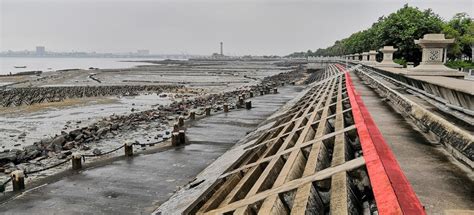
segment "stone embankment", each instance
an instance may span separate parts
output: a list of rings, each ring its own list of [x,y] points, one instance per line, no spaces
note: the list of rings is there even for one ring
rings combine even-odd
[[[120,95],[127,96],[137,95],[141,92],[155,92],[157,93],[173,91],[183,87],[182,86],[168,85],[157,86],[150,85],[146,86],[132,85],[126,85],[124,86],[78,86],[56,87],[40,87],[18,88],[12,88],[4,90],[0,90],[0,106],[5,107],[27,105],[48,102],[58,102],[70,98],[94,97]]]
[[[67,132],[63,131],[54,137],[43,139],[23,149],[6,150],[0,153],[0,172],[9,173],[17,169],[21,169],[21,164],[36,159],[43,159],[47,158],[56,159],[65,159],[71,155],[74,151],[86,151],[91,149],[90,143],[106,138],[113,138],[122,133],[133,130],[141,126],[152,122],[159,121],[168,127],[172,126],[179,116],[184,116],[189,117],[191,110],[195,111],[196,115],[204,115],[204,107],[210,107],[213,112],[223,110],[223,105],[227,102],[229,109],[233,109],[237,107],[238,99],[244,94],[248,95],[252,94],[256,96],[261,94],[261,92],[269,93],[272,88],[297,81],[304,77],[302,70],[296,70],[291,72],[281,73],[271,77],[265,78],[261,84],[254,86],[245,87],[227,92],[215,94],[206,94],[194,97],[190,97],[186,94],[176,94],[175,98],[181,97],[180,101],[176,101],[167,106],[159,106],[155,109],[137,112],[133,109],[131,114],[127,115],[112,115],[101,120],[86,127],[76,128]],[[91,152],[95,155],[102,155],[101,149],[96,148]],[[152,86],[146,86],[151,88],[144,87],[140,89],[159,89]],[[139,91],[127,91],[128,95],[132,92],[140,92]],[[159,138],[167,139],[168,135]],[[72,128],[75,125],[68,125]]]

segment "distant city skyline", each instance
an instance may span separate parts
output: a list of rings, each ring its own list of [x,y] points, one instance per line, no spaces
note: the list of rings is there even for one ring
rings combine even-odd
[[[0,0],[0,50],[23,50],[38,46],[44,46],[49,50],[64,52],[76,51],[81,52],[120,53],[146,49],[153,54],[192,54],[209,55],[220,52],[219,41],[226,44],[225,55],[286,55],[296,51],[313,50],[329,46],[336,41],[344,38],[355,32],[366,29],[380,17],[396,11],[406,3],[424,10],[430,8],[444,19],[449,19],[458,12],[466,12],[473,17],[473,2],[469,0],[455,0],[451,1],[435,0],[428,1],[416,0],[405,1],[401,0],[337,0],[333,1],[325,0],[276,0],[272,1],[262,0],[219,0],[158,0],[154,1],[146,0],[131,1],[125,0]]]
[[[143,55],[158,54],[171,54],[169,53],[151,53],[150,50],[146,49],[139,49],[123,52],[106,52],[88,51],[74,50],[74,49],[70,51],[64,50],[50,50],[46,48],[48,47],[41,45],[39,45],[28,49],[18,50],[14,50],[10,49],[8,50],[4,50],[0,49],[0,53],[17,52],[27,52],[39,54],[56,53],[92,53],[113,54],[127,54],[134,53]]]
[[[89,52],[83,51],[61,51],[49,50],[44,46],[37,46],[32,49],[18,50],[0,50],[0,57],[138,57],[136,58],[144,57],[149,57],[172,58],[185,58],[200,57],[204,55],[194,55],[186,53],[151,53],[150,50],[144,49],[138,49],[133,51],[123,52],[99,52],[93,51]]]

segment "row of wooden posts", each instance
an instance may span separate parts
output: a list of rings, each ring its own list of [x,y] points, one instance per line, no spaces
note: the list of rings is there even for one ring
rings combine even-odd
[[[185,119],[184,116],[180,116],[177,123],[175,123],[173,127],[173,131],[171,137],[171,146],[177,146],[185,144],[186,140],[185,135],[185,131],[183,128]],[[15,170],[10,174],[14,191],[19,191],[25,189],[25,175],[23,170]],[[78,170],[82,169],[82,157],[83,157],[81,153],[73,153],[71,157],[72,165],[72,170]],[[251,101],[245,101],[246,94],[242,94],[238,96],[237,108],[242,108],[245,106],[246,109],[251,109],[252,105]],[[129,157],[133,157],[133,142],[126,142],[124,145],[124,152],[125,156]],[[265,90],[260,90],[260,95],[270,94],[270,88],[267,87]],[[205,116],[211,116],[211,107],[207,106],[205,109]],[[190,120],[196,120],[196,115],[195,111],[191,111],[189,117]],[[224,103],[223,108],[224,112],[229,112],[229,103]],[[250,90],[249,95],[250,98],[254,96],[254,93]],[[273,93],[278,93],[277,88],[273,88]]]

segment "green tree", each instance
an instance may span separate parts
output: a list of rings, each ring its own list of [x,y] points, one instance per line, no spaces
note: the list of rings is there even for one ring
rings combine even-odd
[[[467,13],[458,13],[448,22],[443,25],[443,32],[447,38],[454,38],[455,40],[454,44],[450,48],[448,51],[448,58],[452,60],[456,59],[460,59],[463,55],[471,57],[472,51],[471,46],[474,42],[474,23]]]
[[[415,39],[420,39],[424,34],[433,33],[439,33],[443,30],[445,25],[440,17],[430,10],[422,11],[415,7],[405,6],[386,17],[381,17],[368,29],[354,33],[347,38],[337,41],[331,46],[324,49],[318,49],[313,54],[319,56],[331,56],[366,52],[370,50],[376,50],[386,45],[391,45],[396,47],[400,50],[394,54],[394,57],[411,62],[417,62],[421,61],[421,50],[414,42]],[[453,22],[453,29],[459,28],[458,25],[463,26],[460,28],[465,29],[465,25],[457,22]],[[464,17],[460,22],[465,23]],[[463,40],[469,41],[469,38],[464,38]],[[451,30],[455,34],[455,30]]]
[[[395,53],[394,57],[404,59],[410,62],[417,62],[421,61],[421,50],[414,42],[415,39],[422,38],[424,34],[433,33],[438,33],[442,31],[443,22],[439,16],[435,14],[430,10],[421,11],[417,8],[406,5],[404,7],[386,17],[380,20],[376,36],[378,41],[376,44],[380,47],[387,45],[392,45],[398,48],[400,50]]]

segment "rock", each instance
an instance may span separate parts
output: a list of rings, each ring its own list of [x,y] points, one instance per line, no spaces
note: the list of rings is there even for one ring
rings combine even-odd
[[[35,158],[40,156],[41,155],[41,151],[39,147],[36,145],[32,145],[24,147],[24,153],[21,160],[27,161],[30,160],[35,159]]]
[[[68,157],[67,156],[71,155],[73,153],[70,151],[64,151],[60,153],[60,155],[59,153],[57,157],[60,159],[64,159]]]
[[[50,152],[47,153],[47,156],[51,158],[54,157],[55,157],[55,153],[50,151]]]
[[[0,153],[0,163],[2,163],[15,162],[17,157],[17,151],[13,150],[5,152]]]
[[[85,151],[90,149],[90,147],[86,145],[83,145],[81,148],[81,150]]]
[[[102,153],[100,149],[99,148],[95,148],[92,153],[95,155],[101,155]]]
[[[85,137],[83,136],[85,135],[81,134],[77,136],[76,136],[74,140],[77,141],[79,141]]]
[[[64,159],[68,156],[66,155],[62,152],[56,156],[58,157],[56,158],[60,159]]]
[[[66,141],[66,140],[65,136],[61,135],[57,137],[51,142],[51,145],[60,145],[62,146]]]
[[[18,137],[18,139],[24,139],[26,137],[26,133],[25,132],[21,133]]]
[[[63,149],[66,150],[70,150],[74,148],[75,144],[75,142],[66,142],[68,143],[64,144]]]
[[[98,126],[94,124],[92,126],[91,124],[88,128],[89,131],[98,130]]]
[[[87,137],[91,136],[91,132],[88,130],[84,130],[83,132],[83,136],[84,135]]]
[[[57,152],[59,153],[62,149],[62,145],[66,142],[66,138],[63,136],[61,135],[57,137],[46,147],[46,150],[51,151]]]
[[[104,135],[111,129],[108,127],[103,127],[97,130],[97,136],[99,136],[99,137]]]
[[[51,138],[44,138],[46,139],[42,139],[40,142],[42,146],[43,145],[44,146],[49,144],[53,139]]]
[[[115,123],[113,124],[112,124],[110,128],[112,129],[110,130],[117,130],[119,128],[119,124]]]
[[[81,129],[75,129],[77,130],[70,131],[69,134],[72,139],[74,139],[78,136],[83,134],[82,133]]]

